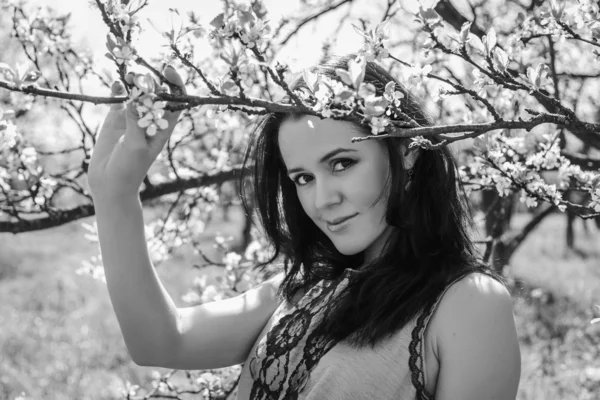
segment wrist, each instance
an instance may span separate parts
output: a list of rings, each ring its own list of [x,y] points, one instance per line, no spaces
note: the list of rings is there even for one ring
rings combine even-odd
[[[93,195],[92,197],[94,208],[96,209],[96,213],[101,212],[105,209],[113,209],[116,207],[121,207],[131,205],[137,205],[141,206],[141,201],[139,197],[139,193],[138,192],[134,193],[121,193],[117,194],[113,193],[104,193],[100,195]]]

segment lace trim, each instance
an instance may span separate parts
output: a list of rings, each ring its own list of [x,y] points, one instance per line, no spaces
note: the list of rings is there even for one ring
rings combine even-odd
[[[319,329],[321,320],[327,316],[335,303],[335,298],[348,282],[347,277],[343,276],[341,280],[322,281],[313,286],[297,303],[277,311],[274,317],[272,327],[259,343],[249,365],[249,369],[254,381],[249,398],[253,400],[280,399],[288,399],[295,400],[306,385],[311,372],[318,363],[322,356],[335,346],[336,342],[326,338]]]
[[[429,394],[425,387],[424,364],[424,334],[434,311],[448,289],[455,283],[464,277],[475,271],[467,271],[454,278],[436,298],[425,307],[419,316],[411,334],[412,339],[409,345],[409,366],[411,373],[411,379],[416,391],[416,400],[435,400],[434,395]]]

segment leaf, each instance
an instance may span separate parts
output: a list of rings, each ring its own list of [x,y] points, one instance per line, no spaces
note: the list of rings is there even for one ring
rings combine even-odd
[[[107,34],[107,37],[106,46],[109,52],[112,52],[115,47],[117,47],[117,45],[113,38],[112,38],[111,34]],[[149,21],[151,22],[150,19]],[[152,23],[151,24],[152,26]]]
[[[217,29],[219,29],[223,26],[225,21],[225,17],[223,13],[221,13],[215,17],[210,23],[210,25],[211,25]]]
[[[222,89],[227,90],[225,91],[230,90],[235,88],[236,90],[237,86],[233,81],[229,80],[226,81],[224,81],[222,85],[221,84]]]
[[[472,24],[470,21],[468,22],[466,22],[462,25],[460,33],[460,39],[461,43],[466,43],[469,39],[470,28]]]
[[[261,1],[254,1],[251,7],[254,12],[259,19],[263,19],[268,13],[268,12],[264,5]]]
[[[483,43],[479,37],[472,33],[469,33],[469,38],[468,43],[477,53],[481,54],[485,54],[485,47]]]
[[[0,63],[0,74],[5,76],[4,77],[8,80],[14,82],[16,78],[17,78],[16,73],[8,64],[4,63]]]
[[[155,22],[149,18],[147,18],[147,20],[151,27],[156,30],[159,34],[164,35],[164,32],[156,26]]]
[[[350,74],[345,70],[340,68],[336,68],[335,71],[337,75],[342,81],[344,83],[349,86],[353,86],[352,81]]]
[[[16,114],[14,110],[2,110],[0,107],[0,120],[3,119],[7,120],[15,117]]]
[[[564,11],[566,3],[567,2],[561,1],[559,6],[556,0],[551,0],[551,12],[553,16],[556,20],[560,20],[562,18]]]
[[[387,83],[384,90],[386,94],[391,95],[393,94],[395,87],[395,82],[391,81]]]
[[[250,12],[243,11],[239,11],[239,15],[238,18],[240,22],[241,25],[243,25],[247,23],[255,21],[255,16]]]
[[[528,67],[527,70],[527,76],[530,82],[533,86],[537,87],[536,83],[538,76],[538,70],[531,67]]]
[[[543,81],[547,76],[548,72],[548,68],[545,64],[541,63],[536,66],[535,70],[532,66],[527,68],[527,76],[530,82],[536,89],[543,85]]]
[[[375,30],[375,35],[383,40],[387,39],[389,34],[389,24],[390,20],[389,19],[385,21],[378,24]]]
[[[349,60],[348,65],[348,70],[352,84],[355,89],[359,88],[364,79],[366,67],[366,60],[360,57],[356,57],[358,58]]]
[[[37,81],[41,76],[41,72],[37,70],[28,70],[20,80],[24,83],[33,83]]]
[[[338,93],[337,98],[338,98],[342,101],[346,101],[347,100],[353,96],[353,92],[345,88]]]
[[[432,8],[423,9],[421,5],[420,4],[419,10],[419,14],[422,19],[428,21],[426,22],[431,23],[437,21],[441,19],[438,13]]]
[[[486,50],[489,55],[495,46],[496,46],[497,42],[497,38],[495,30],[492,26],[485,37]]]
[[[495,62],[496,62],[498,69],[502,72],[506,72],[507,67],[509,59],[507,54],[504,50],[499,47],[494,48],[493,57]]]
[[[307,69],[304,69],[302,73],[303,73],[303,78],[310,90],[314,93],[316,90],[316,85],[319,79],[319,77],[316,73],[312,72]]]
[[[361,28],[357,26],[354,24],[352,24],[352,26],[357,33],[365,38],[366,40],[370,40],[371,39],[369,35]]]
[[[376,89],[374,85],[370,83],[362,83],[360,86],[359,90],[359,94],[362,98],[366,99],[372,96],[375,96],[376,92]]]

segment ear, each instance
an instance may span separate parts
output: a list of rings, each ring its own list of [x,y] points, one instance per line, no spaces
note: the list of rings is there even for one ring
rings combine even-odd
[[[403,163],[404,169],[407,170],[411,169],[414,165],[419,156],[420,152],[420,147],[416,146],[412,148],[408,148],[409,140],[401,142],[400,146]]]

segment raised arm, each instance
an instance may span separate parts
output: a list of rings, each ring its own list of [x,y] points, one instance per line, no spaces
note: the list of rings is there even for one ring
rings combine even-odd
[[[276,293],[283,274],[278,275],[236,297],[186,308],[177,308],[161,282],[150,260],[145,240],[142,207],[137,198],[123,198],[111,204],[102,201],[97,207],[98,230],[108,290],[125,342],[134,362],[140,365],[180,369],[212,369],[238,364],[244,361],[261,330],[277,307]]]
[[[237,297],[194,307],[178,309],[160,281],[150,260],[145,237],[142,208],[138,195],[139,188],[150,167],[168,140],[178,119],[179,113],[165,112],[164,117],[168,122],[168,128],[151,133],[138,126],[138,116],[134,104],[128,104],[127,108],[117,105],[111,106],[94,149],[88,172],[88,179],[96,211],[99,239],[108,290],[125,342],[134,362],[141,365],[167,367],[181,369],[205,369],[222,367],[243,362],[251,346],[277,305],[275,294],[277,287],[273,279]],[[181,77],[170,67],[164,71],[166,78],[184,91]],[[113,95],[123,94],[125,88],[117,82],[113,87]]]

